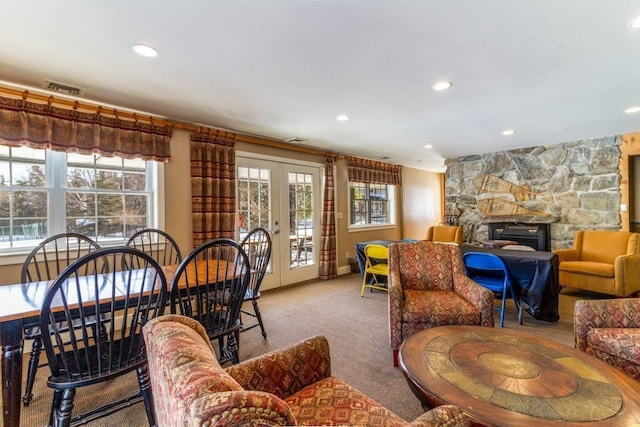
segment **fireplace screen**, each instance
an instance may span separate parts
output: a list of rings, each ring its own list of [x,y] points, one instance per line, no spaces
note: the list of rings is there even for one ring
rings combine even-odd
[[[504,222],[500,223],[488,223],[488,236],[490,240],[508,240],[515,241],[522,245],[530,246],[539,251],[550,251],[550,237],[549,224],[539,223],[527,223]]]

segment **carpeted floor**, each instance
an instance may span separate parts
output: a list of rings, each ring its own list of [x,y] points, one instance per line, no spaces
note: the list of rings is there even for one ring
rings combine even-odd
[[[393,367],[388,337],[387,293],[382,291],[366,292],[364,298],[360,297],[360,275],[350,274],[331,281],[320,281],[264,292],[259,302],[269,339],[263,340],[258,327],[241,334],[241,360],[255,356],[316,334],[325,335],[330,343],[333,375],[346,381],[407,420],[412,420],[423,412],[418,401],[410,391],[400,370]],[[556,340],[564,344],[573,346],[573,307],[575,300],[602,296],[565,288],[560,297],[560,320],[556,323],[538,321],[524,313],[524,325],[518,325],[512,303],[508,305],[505,326]],[[90,408],[98,401],[102,402],[112,396],[121,396],[135,392],[137,385],[135,373],[108,383],[77,391],[76,408],[81,411]],[[39,369],[32,404],[22,410],[21,426],[41,426],[46,424],[50,406],[51,392],[46,386],[47,367]],[[110,416],[86,425],[93,426],[111,426],[115,425],[138,426],[148,425],[142,404],[137,404]]]

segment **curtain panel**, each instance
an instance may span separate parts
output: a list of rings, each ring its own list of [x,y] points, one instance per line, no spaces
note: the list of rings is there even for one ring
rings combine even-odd
[[[374,184],[401,185],[401,166],[357,157],[348,156],[347,161],[349,181]]]
[[[191,156],[192,210],[193,218],[193,238],[195,247],[209,240],[217,238],[235,238],[236,191],[235,176],[235,134],[217,130],[207,129],[191,134],[190,150]]]
[[[328,153],[326,158],[323,201],[323,208],[321,222],[321,244],[320,255],[319,276],[321,280],[327,280],[337,277],[336,233],[335,220],[335,186],[333,173],[336,156]]]
[[[0,144],[11,146],[25,146],[33,148],[67,152],[76,152],[82,154],[97,154],[166,162],[170,160],[170,140],[172,133],[172,126],[168,123],[161,126],[153,124],[152,117],[150,123],[145,123],[135,120],[123,120],[116,117],[102,115],[99,107],[97,113],[87,113],[24,100],[0,97]]]

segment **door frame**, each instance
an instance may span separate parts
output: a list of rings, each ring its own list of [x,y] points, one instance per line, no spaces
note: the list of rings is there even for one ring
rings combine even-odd
[[[290,247],[288,226],[282,227],[282,220],[287,221],[288,213],[284,211],[285,201],[288,193],[282,194],[280,189],[271,188],[272,198],[277,195],[278,200],[271,200],[271,203],[279,203],[278,209],[280,218],[270,217],[269,232],[273,242],[272,246],[279,249],[283,256],[274,256],[272,250],[272,260],[287,258],[286,263],[283,259],[278,266],[274,266],[272,261],[265,276],[264,282],[264,290],[315,279],[319,278],[319,252],[321,235],[320,231],[323,200],[324,163],[298,160],[248,152],[239,150],[236,154],[236,167],[243,166],[238,159],[246,159],[254,168],[256,164],[262,161],[278,165],[279,180],[287,180],[287,175],[282,171],[290,166],[317,169],[317,181],[313,190],[315,194],[313,239],[316,249],[314,253],[314,261],[312,265],[291,269],[285,251]],[[275,229],[284,231],[274,234]],[[279,221],[278,225],[274,225],[275,220]],[[275,243],[274,239],[279,239],[279,243]]]

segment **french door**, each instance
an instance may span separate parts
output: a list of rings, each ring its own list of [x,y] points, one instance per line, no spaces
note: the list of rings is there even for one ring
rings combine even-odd
[[[237,169],[238,236],[242,239],[254,227],[263,227],[270,233],[272,240],[272,252],[270,265],[260,288],[264,290],[285,285],[318,278],[320,209],[320,176],[321,167],[310,164],[291,164],[268,159],[249,158],[238,154],[236,159]]]

